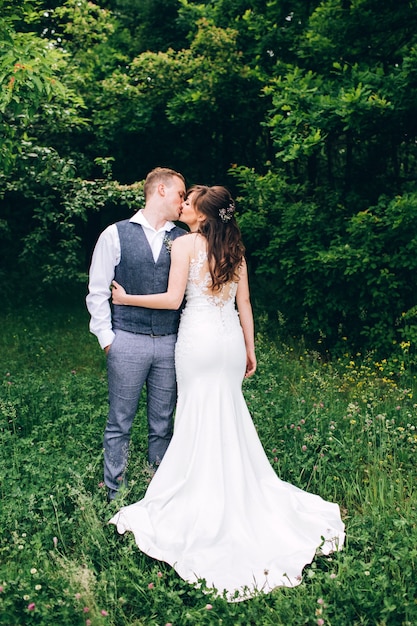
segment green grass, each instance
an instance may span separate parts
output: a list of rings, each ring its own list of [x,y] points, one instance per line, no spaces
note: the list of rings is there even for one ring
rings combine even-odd
[[[88,330],[88,316],[81,301],[76,305],[45,306],[29,304],[1,314],[0,475],[0,625],[9,626],[43,625],[79,626],[251,625],[256,626],[349,625],[417,625],[417,582],[416,479],[417,425],[412,376],[387,360],[374,365],[372,359],[324,361],[316,354],[272,342],[260,335],[257,342],[259,373],[244,384],[244,392],[266,452],[280,477],[340,504],[347,530],[347,545],[340,554],[318,558],[304,570],[304,583],[294,589],[277,589],[273,593],[234,605],[214,598],[182,581],[170,568],[141,554],[129,534],[120,539],[107,523],[113,511],[106,503],[102,479],[102,436],[106,418],[107,392],[104,357]],[[126,503],[141,498],[147,487],[145,416],[141,408],[134,426]]]

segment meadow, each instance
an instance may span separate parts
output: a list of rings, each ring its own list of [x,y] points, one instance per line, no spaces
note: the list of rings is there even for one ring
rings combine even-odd
[[[297,343],[282,342],[267,335],[260,319],[257,339],[258,373],[244,384],[244,393],[267,456],[281,478],[340,504],[347,534],[345,550],[329,557],[318,557],[304,570],[303,583],[295,589],[281,589],[234,605],[183,582],[169,566],[140,554],[129,534],[120,538],[107,523],[115,508],[107,503],[102,477],[102,438],[107,409],[105,358],[88,329],[88,316],[81,299],[76,303],[27,303],[3,308],[1,313],[0,474],[0,626],[184,626],[188,625],[257,626],[381,626],[417,624],[417,497],[416,493],[417,399],[414,395],[415,378],[407,366],[408,344],[403,344],[403,359],[374,359],[372,354],[341,355],[331,361]],[[143,402],[134,425],[129,466],[129,484],[122,501],[129,504],[143,496],[150,478],[146,466],[146,429]]]

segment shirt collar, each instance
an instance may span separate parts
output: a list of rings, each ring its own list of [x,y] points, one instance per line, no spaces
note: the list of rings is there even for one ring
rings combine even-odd
[[[155,232],[159,232],[162,230],[169,232],[175,227],[174,223],[170,221],[166,221],[163,227],[157,231],[151,226],[146,218],[143,213],[142,209],[140,209],[131,217],[129,221],[132,222],[137,223],[141,225],[146,228],[150,229]]]

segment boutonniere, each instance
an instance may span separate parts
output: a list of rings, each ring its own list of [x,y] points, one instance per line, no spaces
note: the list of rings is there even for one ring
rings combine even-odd
[[[173,239],[171,239],[167,234],[164,236],[163,243],[169,254],[171,253],[172,243],[173,245]]]

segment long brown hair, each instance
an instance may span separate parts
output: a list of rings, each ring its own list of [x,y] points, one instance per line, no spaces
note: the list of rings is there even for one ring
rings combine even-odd
[[[223,284],[233,280],[238,280],[238,271],[243,259],[245,249],[241,237],[241,233],[234,214],[235,208],[234,202],[228,190],[222,186],[211,186],[195,185],[188,190],[187,195],[193,194],[192,202],[196,210],[202,213],[206,218],[198,230],[207,239],[207,254],[212,282],[212,289],[219,290]]]

